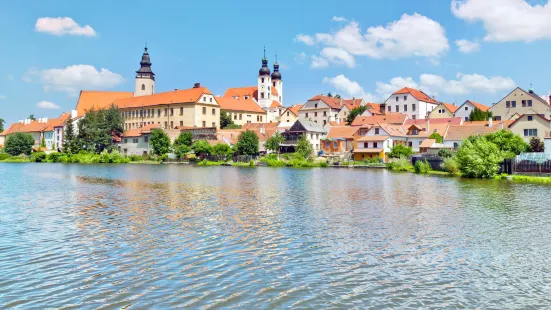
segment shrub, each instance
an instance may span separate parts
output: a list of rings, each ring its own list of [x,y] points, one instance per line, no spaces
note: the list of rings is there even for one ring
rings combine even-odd
[[[443,138],[439,133],[435,132],[434,132],[427,138],[431,139],[435,139],[436,141],[436,143],[441,143],[443,142]]]
[[[448,157],[446,158],[444,158],[443,162],[441,165],[441,169],[447,172],[451,175],[452,175],[456,176],[460,174],[459,166],[457,162],[454,158]]]
[[[508,130],[501,130],[485,136],[486,140],[496,145],[499,151],[503,152],[503,156],[506,158],[513,158],[517,155],[528,150],[529,146],[520,136]]]
[[[129,155],[129,160],[132,162],[142,161],[145,159],[142,156],[138,155],[133,154],[135,155]]]
[[[395,171],[411,171],[412,167],[407,158],[402,156],[403,157],[397,158],[399,159],[394,159],[389,163],[387,165],[390,170]]]
[[[414,169],[416,173],[423,174],[428,174],[432,170],[430,164],[425,160],[423,161],[419,160],[415,162]]]
[[[175,140],[173,144],[175,146],[174,147],[183,145],[186,146],[191,147],[192,143],[193,136],[191,132],[187,131],[186,132],[182,132]]]
[[[255,155],[258,153],[259,145],[259,141],[258,137],[255,132],[248,130],[243,132],[239,135],[237,144],[236,145],[236,152],[241,155]]]
[[[378,164],[383,162],[381,158],[378,156],[371,158],[365,158],[363,161],[364,163],[369,164]]]
[[[479,137],[472,142],[469,138],[463,143],[456,155],[456,159],[459,165],[459,168],[462,174],[467,177],[482,178],[492,178],[499,172],[499,164],[504,160],[504,152],[500,151],[497,145],[487,140],[486,137]]]
[[[325,168],[329,166],[327,162],[325,161],[320,162],[318,163],[319,167]]]
[[[56,152],[51,152],[53,153],[48,154],[46,160],[48,162],[54,163],[58,163],[61,162],[61,157],[67,156],[65,154]]]
[[[194,142],[191,148],[194,150],[195,154],[200,155],[207,155],[211,153],[212,153],[212,146],[205,140],[198,140]]]
[[[411,147],[408,147],[404,145],[398,144],[392,148],[390,154],[389,152],[389,157],[392,158],[399,158],[403,157],[408,158],[413,152]]]
[[[254,160],[250,160],[249,165],[250,167],[254,167],[255,165],[255,164]]]
[[[34,145],[34,141],[33,137],[29,134],[18,132],[7,137],[5,143],[5,152],[13,156],[17,156],[23,154],[30,155],[32,151],[32,146]]]
[[[314,151],[314,150],[312,145],[307,138],[306,134],[303,134],[300,138],[297,144],[296,149],[296,154],[300,155],[303,158],[307,159],[311,157]]]
[[[451,158],[453,156],[453,152],[449,149],[445,148],[443,148],[438,151],[438,155],[443,158]]]
[[[532,137],[530,140],[529,144],[529,148],[531,152],[544,152],[544,142],[538,137]]]
[[[183,145],[175,145],[174,148],[174,152],[177,158],[181,159],[182,158],[191,151],[191,148],[189,146],[185,145],[181,144]]]
[[[6,159],[10,158],[11,155],[10,155],[6,153],[0,153],[0,161],[6,160]]]
[[[149,142],[152,148],[154,154],[158,155],[159,156],[166,154],[170,151],[170,139],[166,133],[161,129],[153,129],[151,132]]]
[[[45,162],[46,160],[46,154],[43,152],[36,152],[32,154],[30,159],[32,163],[33,162]]]

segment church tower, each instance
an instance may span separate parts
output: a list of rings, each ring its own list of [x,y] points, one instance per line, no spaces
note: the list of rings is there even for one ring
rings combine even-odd
[[[282,84],[283,84],[282,80],[282,76],[279,70],[279,65],[277,61],[277,54],[276,56],[276,60],[273,67],[273,72],[271,76],[272,83],[272,87],[276,89],[277,93],[277,98],[273,99],[277,101],[282,105],[283,105],[283,97]]]
[[[140,63],[140,69],[136,71],[136,77],[135,90],[134,97],[141,96],[152,95],[155,90],[155,75],[151,69],[151,63],[149,53],[146,45]]]
[[[271,81],[270,70],[268,67],[268,61],[265,55],[265,48],[264,50],[264,57],[262,60],[262,66],[259,71],[258,80],[258,102],[259,106],[265,110],[269,109],[273,100],[277,98],[272,98],[272,93],[271,91],[273,87]]]

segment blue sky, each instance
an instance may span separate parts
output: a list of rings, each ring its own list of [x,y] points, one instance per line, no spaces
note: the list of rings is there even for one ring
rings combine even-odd
[[[336,92],[346,97],[363,97],[373,101],[384,101],[388,94],[404,86],[418,87],[440,100],[459,104],[469,99],[490,105],[499,100],[516,86],[528,89],[531,83],[538,94],[547,95],[551,90],[551,80],[547,72],[548,52],[551,48],[551,6],[547,0],[478,0],[294,1],[281,0],[271,4],[254,1],[77,1],[21,1],[4,1],[0,16],[0,27],[2,70],[0,74],[0,117],[11,123],[32,114],[36,117],[54,117],[75,107],[79,89],[133,91],[134,71],[138,69],[144,42],[148,42],[158,92],[191,87],[196,82],[201,82],[217,95],[222,95],[227,88],[255,85],[264,45],[271,65],[277,52],[284,83],[284,105],[303,103],[309,98],[319,93]],[[459,49],[457,40],[465,40]]]

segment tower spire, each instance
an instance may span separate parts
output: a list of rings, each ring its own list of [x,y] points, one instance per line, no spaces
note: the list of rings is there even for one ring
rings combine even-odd
[[[263,59],[266,60],[266,49],[264,44],[264,55]]]

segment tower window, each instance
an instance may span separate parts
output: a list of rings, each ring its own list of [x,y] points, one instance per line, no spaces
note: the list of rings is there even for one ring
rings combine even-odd
[[[145,90],[145,84],[142,84],[142,90]]]
[[[264,83],[265,82],[265,78],[261,78],[261,83]]]
[[[268,87],[268,91],[271,91],[271,89],[269,85]]]
[[[264,99],[265,97],[264,93],[261,93],[261,98]]]
[[[273,82],[273,86],[276,87],[276,82]]]

